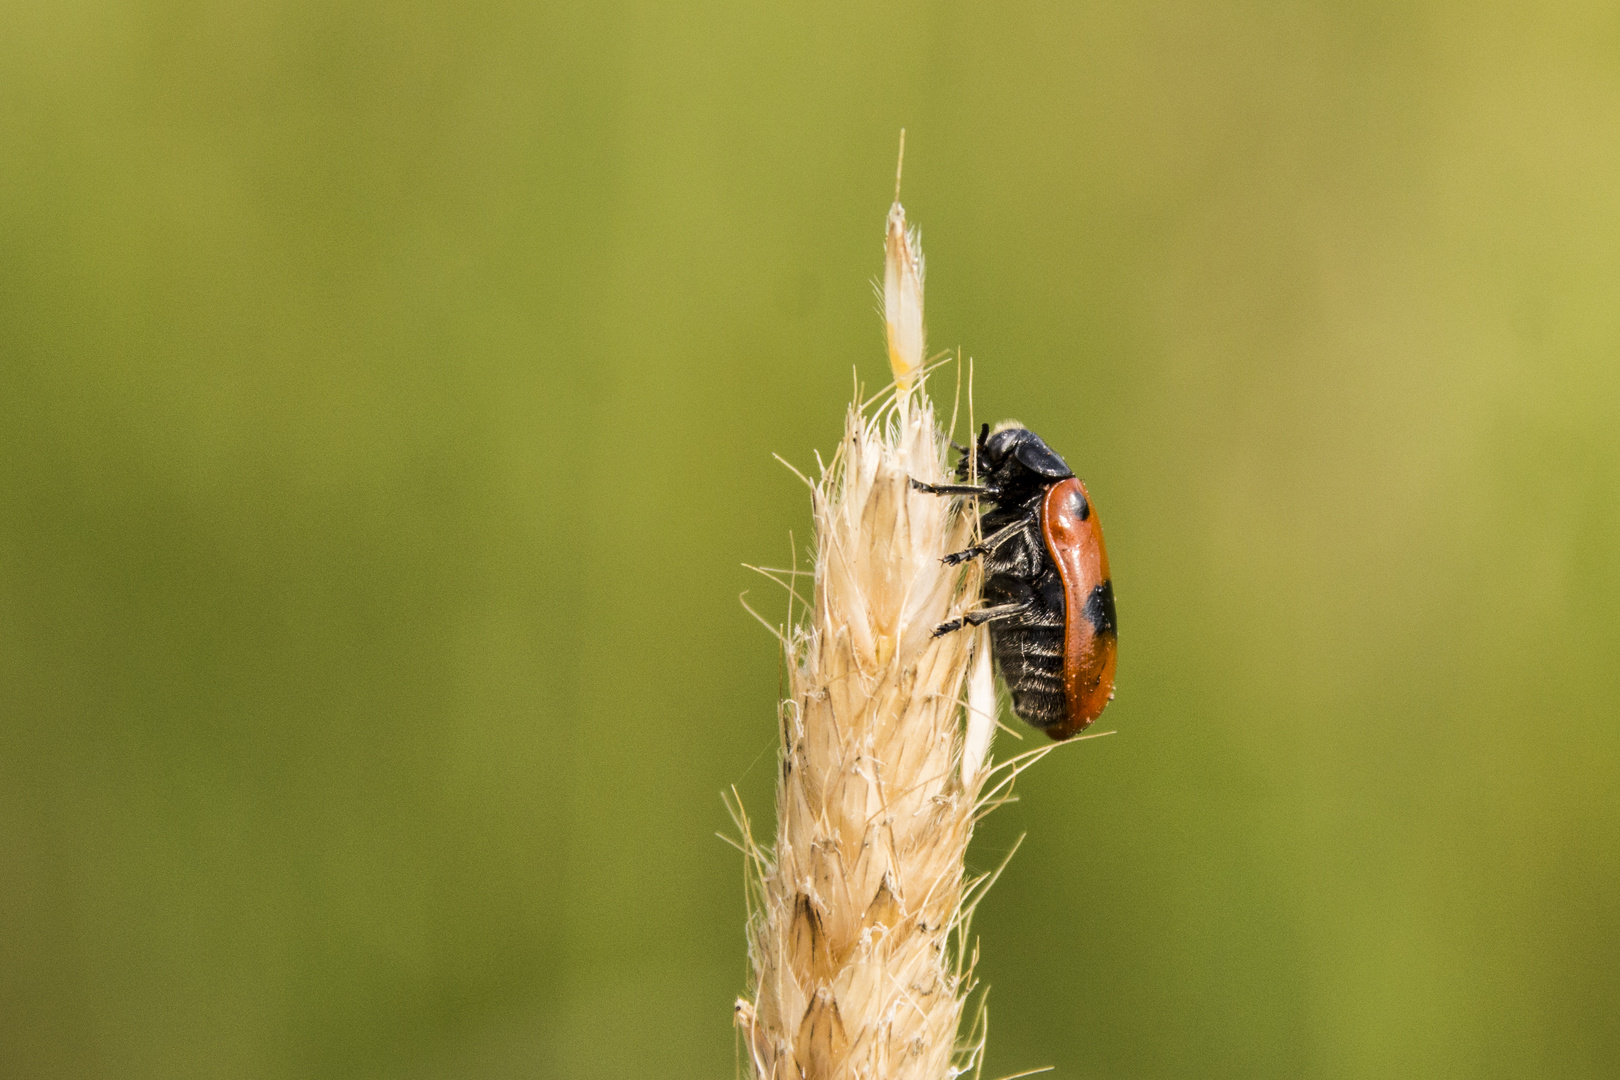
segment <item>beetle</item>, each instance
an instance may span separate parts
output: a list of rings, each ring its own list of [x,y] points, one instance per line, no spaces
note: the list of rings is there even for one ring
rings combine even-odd
[[[969,548],[943,556],[951,566],[982,557],[986,606],[940,624],[934,636],[989,623],[992,652],[1019,716],[1057,741],[1067,739],[1091,725],[1113,697],[1117,647],[1117,622],[1113,589],[1100,522],[1085,486],[1037,434],[1011,421],[992,429],[985,423],[973,449],[963,448],[956,479],[966,481],[977,471],[981,484],[928,484],[912,479],[916,489],[943,496],[971,495],[994,504],[981,515],[981,540]]]

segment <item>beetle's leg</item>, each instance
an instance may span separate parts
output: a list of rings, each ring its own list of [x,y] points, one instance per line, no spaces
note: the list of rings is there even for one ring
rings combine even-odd
[[[998,493],[998,489],[986,486],[978,486],[963,484],[927,484],[913,478],[910,482],[912,487],[917,490],[932,494],[943,495],[975,495],[995,499]]]
[[[957,565],[976,557],[987,554],[1026,527],[1027,521],[1020,519],[1003,528],[980,542],[966,549],[943,556],[941,561],[947,565]]]
[[[933,630],[932,636],[937,637],[959,630],[967,626],[978,626],[985,623],[1014,617],[1029,611],[1033,605],[1029,602],[1020,602],[967,612],[962,616],[940,624]]]

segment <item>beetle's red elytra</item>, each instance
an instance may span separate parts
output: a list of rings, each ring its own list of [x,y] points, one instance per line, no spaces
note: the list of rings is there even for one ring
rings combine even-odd
[[[1042,506],[1042,532],[1046,548],[1062,579],[1065,609],[1063,671],[1066,714],[1065,724],[1046,730],[1055,738],[1065,738],[1094,722],[1112,697],[1118,638],[1114,625],[1111,578],[1099,518],[1080,479],[1072,477],[1048,487]]]

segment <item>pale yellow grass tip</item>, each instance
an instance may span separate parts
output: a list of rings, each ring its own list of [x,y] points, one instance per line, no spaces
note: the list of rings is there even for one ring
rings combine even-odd
[[[926,340],[923,313],[923,284],[924,266],[918,232],[908,228],[904,210],[899,198],[904,151],[904,133],[902,129],[897,167],[895,197],[888,214],[886,224],[884,283],[883,288],[885,326],[889,360],[896,384],[902,396],[911,388],[925,361]]]

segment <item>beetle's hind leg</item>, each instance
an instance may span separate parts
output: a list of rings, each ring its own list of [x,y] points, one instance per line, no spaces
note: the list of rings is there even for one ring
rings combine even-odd
[[[1034,605],[1027,601],[970,611],[959,617],[939,624],[932,632],[932,637],[938,637],[961,629],[968,626],[978,626],[986,623],[1015,617],[1028,612]]]

